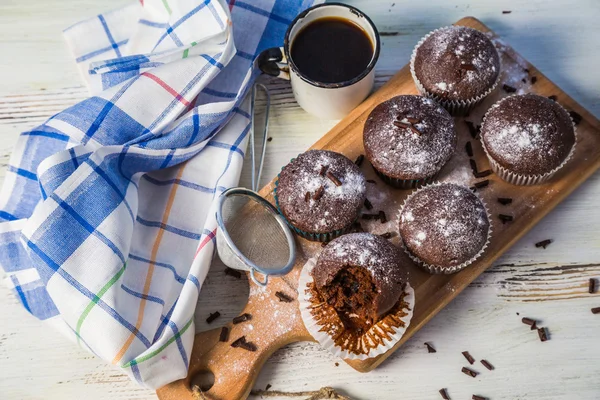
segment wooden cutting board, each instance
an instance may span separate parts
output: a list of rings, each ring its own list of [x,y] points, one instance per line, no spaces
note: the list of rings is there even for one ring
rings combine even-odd
[[[482,179],[473,178],[465,148],[466,142],[471,141],[479,172],[489,168],[479,141],[472,138],[464,120],[480,124],[483,115],[490,105],[507,94],[502,88],[503,83],[515,87],[521,93],[531,92],[546,96],[556,96],[557,101],[568,110],[577,112],[583,118],[577,126],[578,139],[575,157],[549,183],[532,187],[517,187],[504,182],[494,175],[489,176],[489,186],[478,190],[493,215],[493,233],[490,245],[484,256],[463,271],[453,275],[431,275],[411,264],[411,283],[415,290],[416,300],[413,319],[406,333],[393,349],[380,356],[362,361],[347,361],[358,372],[368,372],[379,365],[443,308],[549,212],[600,167],[600,122],[521,57],[477,19],[468,16],[455,24],[474,28],[488,33],[501,52],[503,73],[500,88],[466,118],[456,118],[459,139],[456,153],[439,175],[439,180],[457,182],[470,186]],[[251,314],[252,320],[235,325],[229,324],[230,333],[228,342],[219,342],[221,328],[196,334],[188,376],[159,389],[157,393],[161,400],[185,400],[194,398],[192,387],[200,375],[210,372],[214,375],[214,386],[202,394],[206,399],[225,400],[246,399],[265,361],[278,349],[290,343],[313,340],[303,325],[296,299],[298,295],[297,280],[302,267],[310,257],[317,256],[322,245],[298,239],[299,255],[293,271],[286,276],[270,279],[268,287],[263,290],[249,280],[250,290],[249,300],[243,312]],[[362,135],[363,125],[370,111],[381,102],[400,94],[417,94],[407,65],[316,143],[311,148],[337,151],[353,159],[363,153]],[[377,234],[395,231],[398,210],[409,191],[392,189],[379,180],[368,163],[364,162],[361,168],[370,181],[366,195],[374,206],[374,211],[384,210],[390,222],[360,221],[365,230]],[[242,336],[257,346],[256,352],[230,347],[231,342]],[[259,192],[273,203],[273,181]],[[281,302],[275,295],[279,290],[294,299],[291,303]],[[514,222],[503,224],[497,217],[500,213],[514,216]],[[497,203],[497,197],[510,197],[514,201],[508,206]],[[533,76],[538,78],[534,85],[530,84]],[[398,236],[390,239],[398,245]]]

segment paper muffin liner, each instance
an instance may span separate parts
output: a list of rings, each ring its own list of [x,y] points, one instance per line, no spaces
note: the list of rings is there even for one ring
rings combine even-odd
[[[311,272],[316,264],[316,258],[310,258],[304,266],[300,274],[298,286],[299,298],[299,307],[304,324],[309,333],[324,347],[340,358],[348,360],[364,360],[383,354],[392,348],[402,337],[406,331],[412,318],[415,302],[415,296],[414,289],[407,283],[404,289],[403,297],[392,311],[375,324],[365,333],[359,337],[354,336],[345,331],[341,322],[334,308],[313,298],[314,282]],[[335,339],[343,336],[347,335],[345,342],[341,345],[336,344]],[[324,318],[333,320],[327,323],[321,322]]]
[[[574,132],[575,140],[570,152],[560,165],[545,174],[535,175],[524,175],[513,172],[499,164],[487,150],[484,140],[482,138],[481,142],[483,149],[489,161],[492,171],[503,180],[514,185],[527,186],[535,185],[543,183],[549,180],[573,158],[577,142],[577,128],[572,118],[566,109],[557,102],[554,102],[565,111],[571,120]],[[509,98],[518,95],[510,95],[496,102],[485,114],[482,123],[482,130],[485,123],[486,118],[490,111],[502,102]]]
[[[478,105],[490,94],[496,89],[501,79],[502,71],[500,70],[497,78],[493,85],[484,93],[474,98],[467,100],[448,100],[426,90],[419,79],[417,77],[414,68],[414,64],[418,48],[422,45],[425,40],[438,31],[450,28],[452,26],[446,26],[434,30],[425,35],[417,44],[413,50],[410,61],[410,71],[415,84],[420,93],[425,96],[433,99],[441,105],[453,116],[462,116],[468,114],[472,109]],[[494,48],[498,54],[500,60],[501,58],[495,46]]]
[[[473,194],[480,200],[486,212],[487,218],[488,216],[489,226],[486,241],[477,254],[470,259],[456,266],[442,266],[429,264],[422,260],[411,252],[407,247],[400,233],[400,243],[405,252],[414,263],[432,274],[453,274],[462,270],[470,265],[482,256],[489,245],[493,230],[492,216],[486,204],[480,196],[476,193]],[[450,182],[435,182],[419,189],[410,194],[405,200],[398,214],[397,226],[400,225],[402,212],[408,201],[417,193],[422,190],[432,186],[438,186],[450,184],[453,184],[465,187],[464,185]]]
[[[378,170],[376,167],[371,164],[373,169],[376,173],[383,181],[391,186],[400,189],[413,189],[426,184],[432,182],[436,175],[420,179],[416,179],[406,180],[394,178],[387,175]]]
[[[328,242],[342,235],[350,230],[359,217],[358,212],[355,219],[348,225],[344,228],[329,232],[325,233],[321,233],[309,232],[302,230],[293,225],[285,216],[280,207],[278,198],[277,193],[279,182],[279,173],[275,182],[274,194],[275,204],[278,211],[289,227],[298,235],[306,239],[311,241],[322,242]],[[290,162],[294,161],[296,158],[292,158]]]

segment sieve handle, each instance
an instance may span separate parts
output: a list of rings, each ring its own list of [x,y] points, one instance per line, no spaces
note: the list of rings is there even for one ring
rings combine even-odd
[[[262,287],[266,287],[268,283],[268,276],[267,274],[263,274],[264,276],[264,282],[262,282],[255,276],[256,270],[253,268],[251,268],[250,271],[250,276],[253,282],[258,285]]]

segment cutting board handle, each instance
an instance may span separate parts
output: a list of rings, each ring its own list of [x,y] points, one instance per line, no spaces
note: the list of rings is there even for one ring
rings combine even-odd
[[[290,343],[313,340],[303,325],[298,307],[297,294],[282,278],[275,277],[269,280],[268,286],[263,289],[250,281],[250,292],[249,301],[240,315],[247,313],[251,315],[251,320],[236,324],[230,323],[225,326],[229,329],[229,336],[226,342],[220,341],[222,327],[196,334],[187,377],[160,388],[156,393],[161,400],[196,400],[200,399],[221,400],[231,400],[244,399],[248,396],[263,365],[276,350]],[[210,389],[202,391],[200,396],[194,395],[193,388],[196,384],[201,387],[199,376],[214,374],[214,383]],[[231,347],[232,343],[242,336],[257,347],[255,352],[239,347]],[[288,303],[280,301],[274,293],[280,290],[294,300]],[[279,327],[284,327],[284,331],[278,331]]]

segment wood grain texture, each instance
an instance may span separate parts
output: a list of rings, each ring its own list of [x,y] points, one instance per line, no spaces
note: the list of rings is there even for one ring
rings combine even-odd
[[[359,372],[369,372],[389,357],[474,280],[540,220],[600,167],[600,122],[558,88],[533,66],[525,61],[503,42],[499,42],[504,68],[500,86],[505,83],[515,86],[523,77],[536,76],[537,82],[522,89],[546,96],[555,95],[563,106],[580,114],[584,118],[577,127],[578,135],[577,152],[569,164],[549,183],[532,187],[520,187],[508,184],[493,176],[489,176],[490,186],[479,191],[493,217],[506,212],[514,217],[514,222],[503,224],[495,218],[490,245],[483,256],[466,269],[454,275],[431,275],[411,265],[411,285],[415,288],[416,300],[414,316],[406,333],[394,346],[392,350],[372,359],[345,361]],[[310,339],[305,330],[295,303],[282,305],[272,301],[275,290],[290,289],[296,294],[297,276],[309,257],[317,256],[320,245],[299,239],[302,250],[292,274],[286,277],[273,279],[266,294],[259,293],[255,285],[251,284],[249,302],[243,312],[256,316],[252,332],[244,332],[251,339],[261,341],[256,352],[252,353],[230,347],[228,343],[218,342],[218,330],[196,334],[188,378],[166,386],[157,392],[161,400],[193,398],[190,385],[194,375],[202,371],[211,371],[215,376],[215,384],[205,395],[211,399],[242,399],[246,397],[264,361],[281,345]],[[363,153],[362,134],[364,123],[372,109],[383,101],[400,94],[417,94],[408,66],[405,66],[382,87],[341,121],[311,148],[336,151],[352,159]],[[470,186],[476,181],[469,171],[468,158],[464,153],[464,145],[468,140],[472,142],[480,171],[486,163],[480,144],[469,136],[464,120],[475,121],[478,125],[484,112],[498,97],[507,95],[499,89],[494,98],[488,99],[474,110],[468,118],[456,118],[459,134],[459,143],[452,161],[441,172],[439,180],[461,183]],[[392,221],[386,228],[396,232],[395,219],[399,206],[410,191],[391,190],[373,176],[367,176],[375,179],[377,188],[368,191],[366,196],[375,199],[386,192],[385,201],[373,201],[378,210],[383,207]],[[484,32],[491,30],[474,18],[468,17],[460,20],[457,24],[474,28]],[[259,192],[273,203],[274,179]],[[499,197],[510,197],[514,201],[510,206],[501,205],[495,200]],[[289,311],[272,318],[276,305]],[[573,299],[581,287],[562,295]],[[273,329],[274,323],[288,327],[280,332]],[[559,294],[548,289],[546,295],[555,296]]]
[[[289,345],[275,352],[258,375],[255,388],[297,392],[333,385],[355,399],[439,399],[438,389],[446,386],[452,399],[466,399],[477,393],[494,399],[597,400],[600,389],[600,346],[596,346],[600,320],[588,311],[600,304],[600,294],[560,300],[543,289],[554,272],[546,269],[559,267],[596,276],[600,258],[600,214],[597,200],[600,196],[600,174],[595,174],[497,261],[497,267],[489,269],[377,369],[362,375],[324,351],[318,344],[304,342]],[[600,69],[594,67],[600,62],[600,25],[600,8],[595,0],[538,2],[517,0],[472,2],[436,0],[417,2],[390,0],[348,0],[371,17],[382,34],[382,53],[376,69],[376,86],[381,86],[407,61],[415,43],[430,30],[449,24],[465,15],[476,15],[580,104],[600,117]],[[42,6],[35,0],[0,1],[0,77],[0,184],[18,134],[42,122],[57,111],[87,97],[65,45],[60,31],[74,22],[128,3],[132,0],[48,0]],[[12,400],[31,399],[157,399],[153,391],[138,387],[119,371],[77,347],[39,321],[27,315],[13,293],[0,284],[0,398]],[[278,80],[264,80],[274,93],[270,134],[263,184],[294,156],[311,145],[335,125],[335,121],[320,120],[304,113],[294,101],[289,84]],[[196,330],[201,331],[224,324],[240,313],[248,299],[248,282],[224,275],[222,264],[216,259],[201,292],[196,315]],[[491,373],[480,367],[476,368],[482,374],[475,380],[459,372],[465,361],[460,352],[467,350],[477,359],[486,357],[497,369]],[[542,343],[520,324],[522,315],[537,318],[550,328],[551,341]],[[40,106],[42,100],[56,104],[44,113],[30,114],[21,111],[33,101]],[[550,237],[555,240],[546,250],[534,248],[533,243]],[[223,315],[209,326],[204,322],[209,313],[218,310]],[[422,342],[431,341],[439,351],[428,355]],[[534,281],[509,281],[522,271]],[[536,301],[524,301],[529,287],[536,293]],[[250,185],[248,168],[244,169],[241,185]],[[573,276],[573,290],[579,279]],[[291,397],[268,397],[277,400]]]

